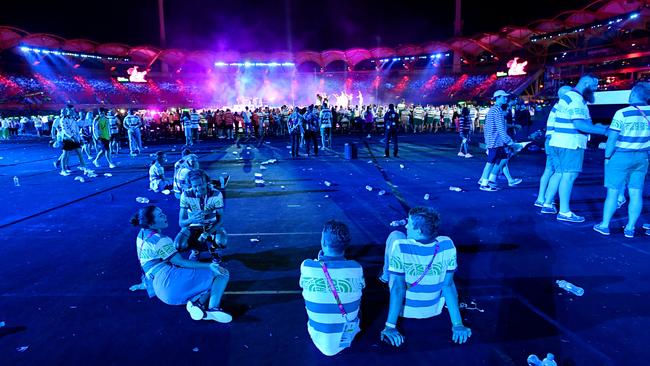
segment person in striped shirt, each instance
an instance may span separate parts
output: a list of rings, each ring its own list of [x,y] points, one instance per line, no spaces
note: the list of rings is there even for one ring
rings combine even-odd
[[[153,206],[148,206],[139,210],[130,220],[131,224],[140,228],[136,243],[137,255],[144,273],[143,280],[145,286],[131,287],[136,289],[144,287],[149,291],[151,297],[156,296],[163,302],[170,305],[186,305],[186,309],[193,320],[210,320],[222,323],[228,323],[232,321],[232,317],[220,308],[220,302],[229,279],[229,271],[215,263],[204,263],[187,260],[180,256],[177,250],[177,244],[185,235],[182,230],[173,242],[170,237],[162,234],[162,230],[168,227],[167,217],[160,208]]]
[[[581,77],[574,89],[566,93],[559,101],[556,106],[556,110],[553,133],[549,142],[549,154],[555,171],[554,175],[560,175],[551,181],[558,184],[549,184],[546,193],[544,205],[540,212],[544,214],[557,214],[556,220],[574,223],[584,222],[585,218],[572,212],[570,208],[570,200],[573,184],[581,171],[584,158],[584,152],[587,146],[588,134],[606,134],[607,127],[601,124],[594,125],[591,120],[587,103],[594,103],[594,93],[598,88],[598,78],[590,73]],[[553,206],[554,197],[559,192],[560,206],[559,213]]]
[[[120,132],[119,121],[115,111],[111,109],[108,112],[107,117],[109,122],[111,138],[110,136],[110,151],[113,156],[119,154],[120,146]]]
[[[199,126],[201,118],[200,114],[194,109],[192,109],[190,114],[191,128],[191,139],[192,141],[196,140],[198,143],[199,137]]]
[[[184,132],[185,140],[185,146],[189,147],[193,145],[192,136],[192,124],[191,117],[188,111],[184,111],[182,114],[181,119]]]
[[[425,111],[423,107],[419,104],[413,109],[413,131],[414,133],[418,132],[422,132],[424,123],[425,115]]]
[[[325,223],[321,238],[321,250],[316,260],[307,259],[301,263],[299,286],[301,287],[308,318],[307,326],[308,332],[315,346],[325,355],[332,356],[347,348],[354,337],[359,331],[359,313],[362,291],[365,287],[362,266],[355,261],[346,259],[344,255],[346,249],[350,242],[350,233],[348,228],[344,223],[334,220]]]
[[[650,82],[639,82],[632,88],[629,99],[630,106],[619,110],[615,114],[609,129],[605,153],[605,180],[604,185],[607,189],[607,195],[604,206],[602,221],[594,226],[594,230],[604,235],[610,235],[609,226],[612,217],[617,208],[617,198],[620,191],[625,189],[627,183],[630,200],[628,207],[628,221],[624,229],[624,237],[634,238],[636,223],[642,211],[644,182],[648,169],[648,153],[650,149],[650,107],[648,103],[650,96]]]
[[[545,169],[540,179],[540,185],[537,198],[534,204],[537,207],[543,207],[544,199],[551,177],[555,177],[553,179],[559,180],[560,176],[554,176],[554,169],[549,154],[549,144],[555,125],[555,120],[556,108],[558,101],[555,104],[551,110],[547,119],[545,139],[545,144],[546,162]],[[565,85],[558,89],[558,98],[561,99],[567,92],[571,90],[570,86]],[[557,185],[557,180],[552,184]]]
[[[133,109],[129,109],[126,117],[124,118],[123,125],[128,131],[129,143],[130,152],[131,156],[135,156],[139,154],[142,148],[141,132],[142,122],[140,118],[135,114]]]
[[[386,253],[390,253],[388,270],[389,274],[390,301],[388,315],[384,330],[381,333],[381,339],[394,346],[399,346],[404,343],[404,338],[397,328],[398,317],[422,319],[439,315],[446,303],[452,325],[452,341],[463,344],[471,335],[471,330],[463,325],[459,307],[457,291],[452,277],[457,267],[457,258],[456,249],[451,239],[445,236],[437,236],[440,220],[438,212],[431,208],[417,207],[410,210],[405,235],[400,232],[393,232],[390,236],[396,240],[387,241]]]
[[[497,90],[493,95],[493,99],[495,103],[489,110],[486,117],[484,129],[484,135],[485,141],[488,151],[488,158],[479,182],[481,190],[491,192],[497,191],[496,180],[501,161],[507,158],[505,146],[510,145],[514,142],[506,132],[506,123],[504,118],[503,109],[504,105],[508,105],[509,94],[502,90]]]
[[[321,137],[322,147],[320,147],[324,150],[330,148],[331,150],[332,138],[332,112],[328,107],[328,103],[323,103],[322,108],[319,114],[319,120]],[[326,141],[329,143],[326,145]]]

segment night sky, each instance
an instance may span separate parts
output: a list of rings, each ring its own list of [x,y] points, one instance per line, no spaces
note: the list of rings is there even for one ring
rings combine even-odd
[[[392,47],[404,44],[449,39],[453,34],[454,0],[373,2],[369,1],[335,0],[316,2],[292,0],[224,1],[208,0],[165,0],[168,48],[249,51],[318,50],[384,46]],[[158,45],[157,0],[115,0],[104,2],[85,0],[37,1],[5,1],[0,12],[0,24],[18,27],[32,33],[50,33],[67,38],[85,38],[100,42],[117,42],[132,45]],[[552,17],[566,10],[575,10],[588,5],[591,1],[573,1],[551,0],[534,2],[536,9],[532,11],[522,6],[532,4],[521,0],[503,0],[492,3],[480,0],[465,0],[463,5],[464,19],[463,35],[497,31],[504,25],[525,25],[531,21],[546,17]]]

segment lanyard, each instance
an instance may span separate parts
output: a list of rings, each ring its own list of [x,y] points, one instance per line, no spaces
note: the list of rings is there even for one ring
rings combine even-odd
[[[650,121],[646,115],[643,111],[643,110],[638,107],[639,106],[634,106],[634,108],[635,108],[640,112],[643,117],[648,123],[650,126]]]
[[[432,256],[431,262],[427,265],[427,266],[422,274],[416,281],[411,284],[407,284],[407,289],[409,289],[418,285],[419,283],[429,271],[431,268],[435,258],[438,252],[439,246],[436,242],[433,258]]]
[[[319,261],[322,267],[325,276],[333,295],[341,313],[343,317],[347,319],[347,313],[344,308],[335,287],[331,277],[325,264],[324,261]]]
[[[139,250],[142,251],[142,247],[143,247],[145,242],[151,238],[152,236],[156,234],[156,232],[152,230],[146,238],[145,239],[144,232],[142,234],[142,242],[140,246]]]

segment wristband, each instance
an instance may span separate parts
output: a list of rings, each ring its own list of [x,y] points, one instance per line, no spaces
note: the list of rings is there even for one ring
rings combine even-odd
[[[392,323],[386,322],[385,325],[385,327],[393,329],[397,328],[396,327],[396,325]]]

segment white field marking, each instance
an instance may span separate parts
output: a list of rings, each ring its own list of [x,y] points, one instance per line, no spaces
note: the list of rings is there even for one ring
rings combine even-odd
[[[228,236],[273,236],[294,235],[312,235],[321,234],[321,232],[270,232],[266,232],[264,233],[228,233]]]

